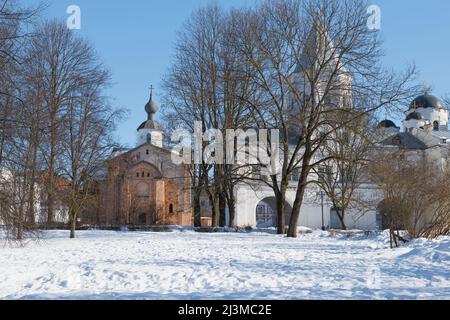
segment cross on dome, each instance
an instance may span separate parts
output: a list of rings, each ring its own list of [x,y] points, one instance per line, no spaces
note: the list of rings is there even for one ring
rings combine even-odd
[[[156,104],[153,100],[153,85],[151,85],[149,89],[150,89],[150,97],[148,102],[145,106],[145,111],[147,112],[148,116],[148,120],[154,120],[154,117],[157,112],[158,112],[158,108]]]

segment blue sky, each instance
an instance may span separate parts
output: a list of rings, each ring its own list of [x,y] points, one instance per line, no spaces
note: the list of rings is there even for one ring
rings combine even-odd
[[[115,106],[124,107],[130,110],[129,118],[120,125],[118,133],[121,142],[131,146],[135,144],[137,127],[146,117],[143,107],[148,99],[149,85],[154,84],[156,97],[162,93],[159,89],[162,78],[170,64],[177,32],[191,12],[212,1],[206,0],[130,0],[126,1],[98,0],[45,0],[50,6],[44,15],[50,18],[58,18],[65,21],[69,15],[65,12],[69,5],[79,5],[82,13],[82,28],[79,33],[94,43],[99,54],[113,74],[113,85],[110,94],[114,99]],[[385,41],[384,48],[386,54],[385,65],[400,69],[413,61],[421,71],[419,82],[426,82],[433,87],[433,94],[440,96],[450,93],[450,18],[450,0],[378,0],[370,3],[380,5],[382,12],[382,33]],[[248,6],[258,2],[258,0],[216,0],[225,7]],[[29,0],[24,3],[37,4],[38,0]]]

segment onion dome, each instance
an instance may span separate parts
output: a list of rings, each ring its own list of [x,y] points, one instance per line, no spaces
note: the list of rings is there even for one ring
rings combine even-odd
[[[378,128],[398,128],[395,124],[395,123],[390,120],[385,120],[381,122],[380,122],[378,126]]]
[[[443,109],[444,107],[442,101],[436,97],[427,93],[424,93],[426,94],[420,96],[413,100],[413,101],[410,106],[410,109],[414,109],[413,110],[421,108],[428,109],[426,108],[439,109]]]
[[[156,104],[153,99],[153,89],[151,89],[150,97],[149,100],[145,106],[145,110],[147,114],[147,121],[143,122],[139,127],[137,130],[146,129],[161,131],[163,131],[162,127],[161,126],[155,119],[155,115],[158,111],[158,108]]]
[[[154,120],[154,115],[158,112],[158,108],[156,104],[153,99],[153,95],[152,92],[151,92],[149,100],[145,106],[145,111],[147,112],[148,116],[148,120]]]

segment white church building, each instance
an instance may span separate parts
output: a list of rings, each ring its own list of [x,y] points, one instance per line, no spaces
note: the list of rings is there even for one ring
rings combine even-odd
[[[377,147],[389,149],[400,149],[405,152],[415,154],[421,154],[445,165],[450,157],[449,111],[444,106],[442,101],[427,92],[413,100],[405,114],[405,119],[403,123],[404,129],[398,128],[393,121],[385,120],[378,125],[379,139]],[[235,195],[237,204],[236,209],[236,225],[242,227],[255,227],[264,228],[276,226],[277,220],[276,203],[273,190],[269,186],[260,183],[253,185],[246,183],[237,186]],[[333,207],[318,187],[311,187],[307,192],[300,214],[299,226],[314,228],[341,229],[341,224]],[[375,209],[371,210],[363,209],[352,209],[347,213],[346,222],[348,228],[362,230],[375,230],[382,229],[382,215]],[[375,185],[369,184],[362,184],[356,192],[378,203],[383,200]],[[294,202],[298,177],[294,174],[286,196],[286,217],[289,217]]]

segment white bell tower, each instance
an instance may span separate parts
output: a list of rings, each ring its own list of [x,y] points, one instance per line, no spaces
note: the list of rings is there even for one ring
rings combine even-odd
[[[155,120],[155,116],[158,111],[158,107],[153,100],[153,86],[150,89],[150,97],[148,102],[145,106],[145,110],[147,114],[147,120],[140,125],[138,129],[138,146],[145,144],[151,144],[158,147],[163,148],[163,130],[160,124]]]

